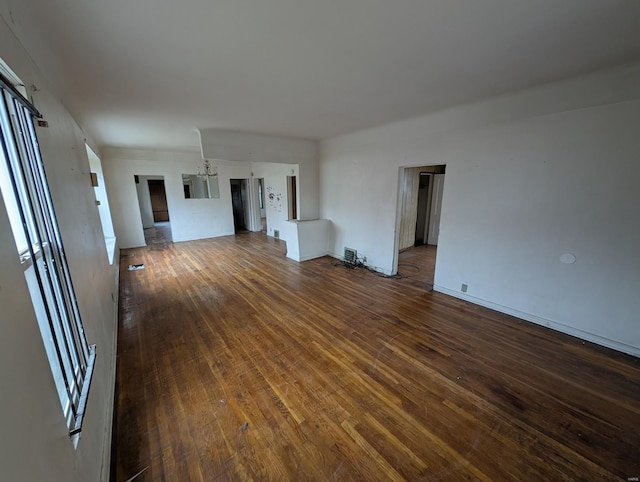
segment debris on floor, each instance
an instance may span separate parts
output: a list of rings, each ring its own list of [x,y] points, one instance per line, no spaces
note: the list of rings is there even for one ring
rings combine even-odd
[[[249,425],[247,421],[246,421],[241,425],[240,430],[241,431],[246,431],[248,427],[248,425]]]
[[[131,271],[136,270],[140,270],[145,268],[144,264],[137,264],[133,265],[129,265],[128,270]]]

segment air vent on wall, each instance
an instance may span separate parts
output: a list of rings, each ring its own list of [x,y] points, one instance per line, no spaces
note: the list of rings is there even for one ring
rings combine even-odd
[[[345,247],[344,250],[344,263],[350,265],[355,265],[357,261],[357,251],[354,249]]]

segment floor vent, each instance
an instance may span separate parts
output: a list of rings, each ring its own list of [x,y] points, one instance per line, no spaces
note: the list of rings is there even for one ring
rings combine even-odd
[[[274,228],[274,237],[275,239],[279,239],[280,237],[279,230],[275,230]]]
[[[350,265],[355,265],[357,261],[357,251],[354,249],[349,248],[345,247],[344,250],[344,263]]]

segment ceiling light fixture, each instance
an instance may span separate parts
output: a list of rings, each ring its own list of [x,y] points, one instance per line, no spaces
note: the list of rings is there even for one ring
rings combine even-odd
[[[197,176],[200,178],[207,178],[216,177],[217,175],[217,169],[210,164],[209,160],[205,159],[202,166],[198,168]]]

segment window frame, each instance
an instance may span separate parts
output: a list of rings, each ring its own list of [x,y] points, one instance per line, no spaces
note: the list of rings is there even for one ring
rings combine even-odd
[[[81,432],[96,356],[96,345],[88,345],[54,208],[49,189],[36,135],[34,119],[42,117],[35,107],[15,88],[11,81],[0,72],[0,144],[8,177],[12,188],[12,193],[2,192],[3,197],[13,196],[12,201],[17,205],[27,248],[15,250],[24,269],[46,351],[70,435],[75,436]],[[17,228],[12,221],[11,226],[15,238]]]

